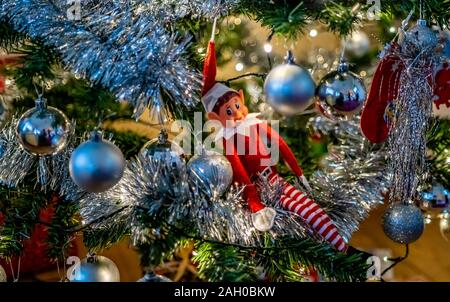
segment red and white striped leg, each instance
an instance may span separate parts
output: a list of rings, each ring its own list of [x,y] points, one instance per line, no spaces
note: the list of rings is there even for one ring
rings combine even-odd
[[[283,194],[281,198],[281,203],[282,207],[297,214],[303,218],[318,234],[339,251],[345,251],[348,247],[344,240],[339,233],[333,222],[326,213],[320,206],[301,192],[291,185],[285,182]]]

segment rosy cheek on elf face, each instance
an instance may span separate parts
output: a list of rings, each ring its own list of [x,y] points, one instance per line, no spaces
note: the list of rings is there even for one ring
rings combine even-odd
[[[225,126],[230,127],[234,127],[239,121],[244,120],[248,113],[248,109],[239,97],[234,97],[221,107],[220,114],[221,121]]]

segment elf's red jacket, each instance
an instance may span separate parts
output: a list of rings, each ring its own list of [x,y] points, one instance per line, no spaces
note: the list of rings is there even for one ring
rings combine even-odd
[[[245,132],[236,130],[231,133],[222,134],[225,154],[232,166],[233,170],[233,181],[241,185],[245,185],[244,194],[247,200],[249,208],[254,213],[266,207],[261,202],[255,185],[251,180],[255,181],[263,170],[269,166],[275,171],[277,162],[272,162],[278,160],[277,156],[271,160],[271,154],[270,150],[277,150],[287,164],[297,177],[301,177],[303,173],[293,153],[285,141],[280,137],[278,133],[269,126],[267,122],[255,119],[258,121],[254,121],[247,126]]]

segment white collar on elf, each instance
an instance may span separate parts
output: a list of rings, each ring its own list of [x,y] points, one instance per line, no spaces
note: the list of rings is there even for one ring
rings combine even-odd
[[[245,119],[239,122],[236,127],[222,127],[218,132],[215,139],[216,141],[221,139],[223,138],[228,139],[232,137],[235,133],[242,135],[247,136],[251,135],[250,134],[248,130],[249,127],[264,122],[258,118],[257,118],[260,114],[261,113],[251,113],[247,115]]]

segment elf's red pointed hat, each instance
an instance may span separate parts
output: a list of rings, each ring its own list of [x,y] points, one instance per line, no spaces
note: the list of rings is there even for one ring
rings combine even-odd
[[[217,65],[215,53],[215,49],[214,36],[216,25],[216,18],[213,24],[212,34],[209,42],[207,52],[204,63],[203,74],[202,102],[206,111],[208,112],[212,112],[216,103],[217,103],[218,99],[226,93],[231,91],[236,93],[236,91],[230,88],[225,85],[216,82],[216,75]]]

